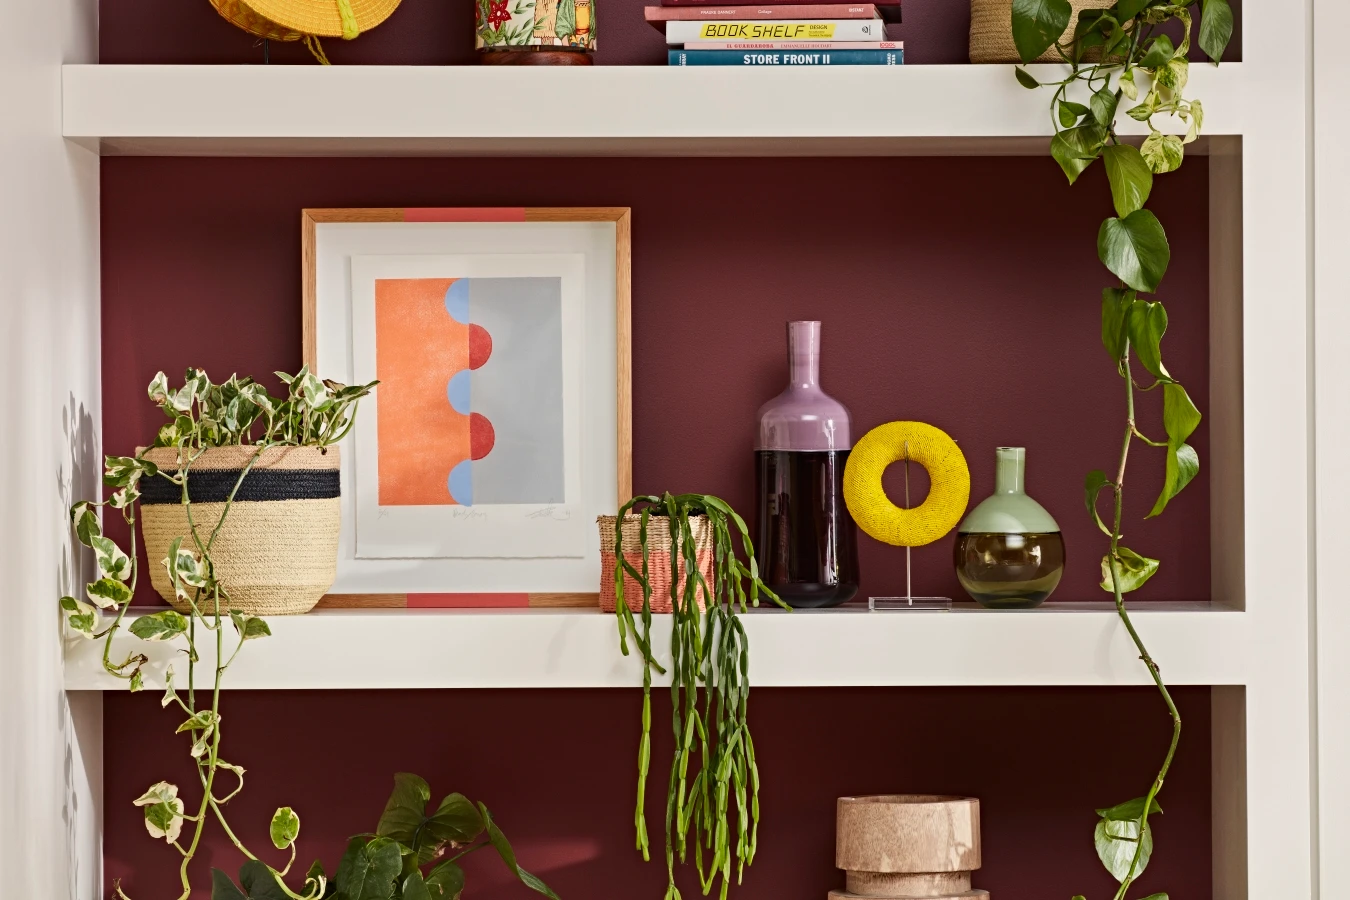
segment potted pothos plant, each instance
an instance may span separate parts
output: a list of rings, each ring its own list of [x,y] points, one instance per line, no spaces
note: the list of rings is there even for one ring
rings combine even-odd
[[[658,582],[669,591],[672,610],[671,665],[672,732],[676,743],[669,771],[665,825],[666,900],[681,900],[675,881],[675,860],[686,863],[691,852],[704,895],[720,884],[720,896],[726,897],[733,875],[738,883],[756,854],[759,817],[759,773],[748,719],[749,679],[749,643],[739,616],[763,596],[789,609],[759,578],[752,542],[744,520],[723,500],[705,494],[666,495],[635,497],[619,510],[614,540],[614,591],[621,652],[627,656],[630,636],[643,662],[643,701],[635,816],[636,846],[647,860],[651,856],[645,813],[646,783],[650,765],[652,672],[669,673],[653,656],[651,636],[653,589]],[[636,562],[625,552],[623,523],[635,517],[639,526]],[[625,583],[630,581],[642,592],[636,618],[625,593]],[[648,531],[654,520],[660,520],[659,538]],[[653,544],[668,558],[653,557]]]
[[[220,869],[213,869],[212,900],[294,900],[297,896],[338,900],[454,900],[462,895],[466,878],[458,860],[481,849],[492,848],[506,867],[522,884],[552,900],[560,899],[543,881],[520,866],[511,845],[483,802],[473,803],[460,793],[450,793],[433,809],[429,809],[430,789],[426,781],[415,774],[397,773],[393,790],[373,834],[353,836],[331,880],[327,877],[320,861],[313,862],[305,877],[306,894],[298,895],[285,886],[277,871],[251,857],[240,869],[238,886]],[[294,841],[299,829],[298,819],[286,809],[272,824],[271,837],[277,849],[291,848],[291,864],[295,858]]]
[[[149,555],[163,570],[161,591],[180,607],[138,616],[127,628],[134,637],[151,642],[181,641],[186,692],[179,693],[173,665],[165,669],[162,707],[176,706],[186,718],[176,731],[185,736],[203,791],[190,810],[177,785],[164,781],[151,786],[133,803],[142,808],[147,831],[177,849],[183,899],[191,894],[189,871],[208,821],[216,820],[234,845],[252,861],[257,859],[239,840],[226,819],[225,804],[242,790],[245,770],[222,753],[221,685],[225,673],[248,641],[269,637],[271,629],[257,612],[267,604],[248,606],[249,592],[235,586],[235,572],[245,588],[270,586],[256,581],[253,570],[295,543],[293,535],[274,533],[279,521],[312,538],[312,511],[295,518],[266,509],[278,493],[328,493],[337,473],[323,458],[352,426],[358,403],[375,385],[352,387],[318,379],[305,368],[294,376],[277,373],[289,387],[286,398],[273,398],[254,380],[234,377],[215,386],[201,369],[188,369],[183,386],[173,389],[162,372],[149,384],[148,395],[170,418],[157,434],[153,446],[128,457],[106,457],[103,482],[114,490],[106,500],[75,502],[70,513],[77,540],[94,551],[99,577],[86,585],[85,599],[69,596],[60,599],[68,628],[87,639],[103,641],[103,669],[139,692],[148,656],[132,652],[119,661],[111,655],[138,585],[137,510],[164,505],[157,540],[147,540]],[[102,532],[98,509],[118,510],[129,528],[126,550]],[[271,823],[274,842],[298,831],[299,820],[289,807],[281,807]],[[323,892],[295,893],[278,881],[287,897],[314,900]],[[214,651],[208,672],[202,673],[205,644]],[[236,528],[230,513],[253,506]],[[259,863],[280,880],[290,867],[278,870]],[[298,454],[298,463],[275,465],[291,454]],[[125,900],[120,884],[114,886],[114,895]],[[313,555],[311,546],[293,551]]]
[[[1157,665],[1131,621],[1123,596],[1143,586],[1158,570],[1160,562],[1121,543],[1127,462],[1136,441],[1161,452],[1165,479],[1148,517],[1158,516],[1199,473],[1199,456],[1187,442],[1202,418],[1181,382],[1163,364],[1161,344],[1169,320],[1161,299],[1146,299],[1157,292],[1170,262],[1171,250],[1161,222],[1146,206],[1153,192],[1155,177],[1176,170],[1204,124],[1204,108],[1198,99],[1185,99],[1194,16],[1199,11],[1198,44],[1217,66],[1233,32],[1233,15],[1228,0],[1171,3],[1166,0],[1121,0],[1103,9],[1085,9],[1073,23],[1070,0],[1013,0],[1011,32],[1021,60],[1027,64],[1051,50],[1070,67],[1061,79],[1042,81],[1021,66],[1014,73],[1025,88],[1053,87],[1049,114],[1056,130],[1049,151],[1071,183],[1100,158],[1106,171],[1116,215],[1102,222],[1097,237],[1099,259],[1117,280],[1101,292],[1101,340],[1122,382],[1124,418],[1120,451],[1113,467],[1088,473],[1085,483],[1085,508],[1105,537],[1101,587],[1112,594],[1117,612],[1161,696],[1172,724],[1172,735],[1160,768],[1143,795],[1100,810],[1093,837],[1100,860],[1119,883],[1114,900],[1123,900],[1154,852],[1149,817],[1162,812],[1158,800],[1179,743],[1182,720]],[[1160,391],[1164,437],[1148,437],[1136,416],[1138,395]],[[1139,147],[1119,134],[1116,123],[1121,112],[1149,128]],[[1164,133],[1154,121],[1174,116],[1184,127],[1184,135]],[[1177,44],[1160,27],[1179,22],[1182,38]],[[1154,893],[1144,900],[1166,900],[1166,894]],[[1100,500],[1108,497],[1108,512],[1102,516]]]

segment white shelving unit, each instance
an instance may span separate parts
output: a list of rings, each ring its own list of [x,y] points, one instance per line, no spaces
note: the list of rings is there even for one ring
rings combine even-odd
[[[1307,5],[1246,0],[1243,64],[1193,67],[1187,94],[1204,100],[1210,185],[1210,374],[1208,418],[1213,606],[1144,605],[1134,618],[1171,684],[1212,685],[1213,856],[1215,900],[1313,897],[1317,843],[1313,588],[1313,389],[1310,261],[1310,80],[1293,37],[1311,33]],[[62,131],[68,142],[105,155],[859,155],[1040,155],[1050,134],[1047,93],[1023,90],[1005,66],[801,69],[272,67],[66,65],[61,73]],[[637,662],[619,657],[614,620],[587,611],[382,611],[329,611],[272,623],[276,637],[250,647],[229,674],[233,688],[637,687]],[[1017,612],[754,614],[748,620],[755,685],[1139,685],[1148,677],[1109,606]],[[73,711],[92,707],[78,699],[109,688],[90,643],[66,645],[65,683]],[[526,118],[479,101],[489,94],[545,90],[587,96],[587,104],[541,106]],[[93,713],[74,714],[83,754],[98,740]],[[1248,463],[1269,447],[1278,451],[1263,471]],[[156,673],[173,648],[157,648]]]
[[[1047,94],[1023,89],[1005,66],[784,68],[570,67],[131,66],[65,66],[63,74],[63,127],[65,136],[116,155],[724,155],[991,155],[1044,153],[1051,130]],[[1248,71],[1242,63],[1217,69],[1194,66],[1191,93],[1204,97],[1207,135],[1242,135]],[[540,94],[586,97],[586,103],[539,104],[525,117],[509,104],[483,103],[485,96],[534,96]],[[1130,133],[1147,134],[1140,123],[1122,117]],[[1055,66],[1034,66],[1040,78],[1054,77]]]
[[[745,621],[751,648],[751,683],[756,686],[1147,685],[1149,678],[1110,604],[1064,604],[1038,610],[989,612],[963,606],[950,612],[776,611],[752,612]],[[334,610],[269,620],[275,637],[251,643],[229,670],[228,685],[235,689],[538,687],[553,688],[632,687],[641,683],[640,662],[619,655],[616,617],[595,611],[525,609],[508,611]],[[1244,685],[1251,673],[1247,661],[1256,648],[1246,615],[1199,605],[1146,604],[1133,616],[1171,684]],[[102,644],[76,638],[67,645],[67,690],[125,690],[126,684],[102,671]],[[161,688],[164,666],[174,664],[180,686],[185,668],[182,654],[174,646],[149,644],[129,637],[115,642],[114,657],[143,652],[153,657],[146,683]],[[657,616],[652,636],[660,661],[669,662],[669,616]],[[207,673],[214,665],[212,646],[202,660]],[[226,655],[236,640],[227,627]]]

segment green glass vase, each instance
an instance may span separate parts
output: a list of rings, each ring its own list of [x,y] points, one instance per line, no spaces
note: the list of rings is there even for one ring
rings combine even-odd
[[[953,559],[960,584],[971,597],[985,607],[999,609],[1031,608],[1039,605],[1051,595],[1061,579],[1065,562],[1064,542],[1059,527],[1052,516],[1037,502],[1024,492],[1025,448],[1002,447],[996,449],[996,477],[994,493],[973,509],[959,525]]]

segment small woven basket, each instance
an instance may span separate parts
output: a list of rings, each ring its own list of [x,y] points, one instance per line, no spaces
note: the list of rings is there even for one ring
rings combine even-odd
[[[1012,35],[1012,0],[971,0],[971,18],[969,55],[971,63],[1021,63]],[[1084,9],[1109,8],[1116,0],[1070,0],[1072,11],[1069,26],[1064,33],[1071,37],[1077,25],[1078,15]],[[1035,62],[1050,63],[1063,61],[1056,48],[1052,46]]]
[[[272,40],[285,41],[299,40],[308,36],[351,38],[381,24],[399,4],[400,0],[345,0],[345,6],[337,0],[209,0],[222,17],[249,33]]]
[[[335,579],[340,523],[339,453],[337,447],[281,447],[263,451],[240,486],[211,552],[217,578],[229,595],[228,608],[259,616],[301,614],[313,608]],[[163,562],[174,539],[184,537],[183,546],[192,547],[187,507],[181,503],[181,488],[161,477],[142,479],[142,525],[152,585],[166,601],[183,613],[191,607],[177,597]],[[207,449],[191,465],[188,478],[192,519],[203,542],[219,522],[226,499],[258,448],[247,445]],[[175,472],[180,465],[175,448],[156,448],[143,455],[162,470]]]
[[[671,541],[668,517],[649,516],[647,527],[648,576],[652,589],[650,603],[653,613],[673,613],[671,596],[672,573],[670,557]],[[616,612],[615,572],[618,565],[615,549],[618,517],[602,516],[597,519],[599,529],[602,567],[599,600],[601,611]],[[713,529],[706,517],[698,516],[690,520],[696,552],[698,568],[708,585],[712,587],[714,555]],[[642,572],[643,558],[641,543],[641,515],[630,514],[624,517],[622,528],[623,558],[638,572]],[[625,572],[623,586],[625,603],[634,613],[642,611],[643,593],[640,584]],[[678,566],[676,592],[682,596],[685,588],[685,569],[682,557]],[[703,609],[705,598],[700,590],[697,595],[698,606]]]

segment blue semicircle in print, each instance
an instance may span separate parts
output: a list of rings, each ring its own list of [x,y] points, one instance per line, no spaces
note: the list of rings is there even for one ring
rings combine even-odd
[[[447,488],[453,500],[457,503],[464,506],[471,506],[473,497],[471,470],[471,460],[467,459],[457,464],[450,472],[447,482]]]
[[[469,278],[458,278],[452,282],[445,293],[444,303],[447,313],[456,321],[465,325],[469,324]]]
[[[447,384],[447,394],[448,402],[456,412],[462,415],[469,415],[471,410],[470,406],[471,398],[470,386],[471,382],[471,370],[464,368],[451,377]]]

